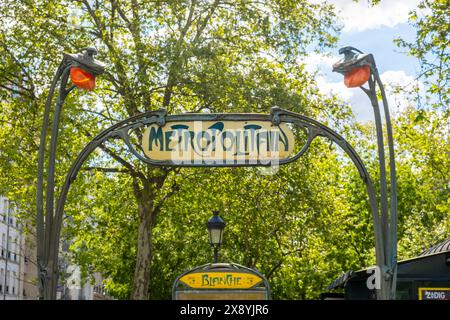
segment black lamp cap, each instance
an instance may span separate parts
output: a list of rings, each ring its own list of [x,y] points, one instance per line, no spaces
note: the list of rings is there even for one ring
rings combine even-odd
[[[106,64],[98,60],[94,59],[94,55],[98,53],[97,49],[93,47],[85,47],[87,48],[82,48],[80,53],[72,54],[65,54],[64,57],[66,60],[74,62],[82,68],[96,76],[100,75],[104,72],[106,68]]]
[[[223,219],[219,216],[219,211],[215,210],[217,211],[213,211],[213,216],[208,220],[207,225],[208,229],[218,229],[216,228],[223,229],[226,225],[226,224]]]
[[[339,49],[339,54],[344,54],[344,58],[333,64],[333,72],[337,72],[343,74],[344,74],[356,67],[364,66],[367,65],[372,66],[376,66],[372,54],[365,54],[361,51],[351,46],[347,46]]]

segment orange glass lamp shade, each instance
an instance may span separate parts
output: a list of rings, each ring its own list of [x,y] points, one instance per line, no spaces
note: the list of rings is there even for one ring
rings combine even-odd
[[[90,73],[78,67],[74,67],[70,69],[70,76],[71,80],[75,86],[81,89],[90,91],[94,89],[95,87],[95,77]]]
[[[361,86],[368,81],[368,80],[370,76],[370,68],[367,64],[366,66],[357,67],[346,73],[344,77],[344,84],[349,88],[357,87]]]

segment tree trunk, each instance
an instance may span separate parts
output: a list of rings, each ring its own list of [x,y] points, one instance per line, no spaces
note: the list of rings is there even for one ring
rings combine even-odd
[[[144,300],[149,298],[149,293],[148,295],[150,272],[152,255],[152,232],[154,217],[154,212],[152,204],[153,200],[148,191],[145,187],[141,192],[142,196],[138,200],[138,208],[140,220],[138,232],[137,253],[132,296],[131,298],[135,300]]]

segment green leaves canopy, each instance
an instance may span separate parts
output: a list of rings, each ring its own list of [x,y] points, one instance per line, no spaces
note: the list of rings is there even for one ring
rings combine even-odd
[[[334,44],[336,34],[334,24],[335,17],[330,6],[310,4],[306,1],[59,1],[42,0],[1,3],[0,65],[1,127],[0,181],[1,191],[20,204],[24,218],[33,221],[38,134],[42,117],[43,105],[51,78],[64,52],[73,52],[85,46],[95,44],[100,52],[99,59],[108,63],[108,72],[97,80],[98,86],[93,94],[75,92],[66,100],[58,149],[58,171],[57,182],[60,186],[71,162],[84,145],[101,130],[121,119],[163,106],[171,112],[266,112],[274,105],[322,119],[349,139],[358,149],[374,177],[377,166],[373,158],[372,126],[351,126],[348,109],[335,100],[322,97],[310,76],[297,61],[311,46],[320,51]],[[222,261],[232,261],[260,269],[269,278],[275,298],[315,298],[328,283],[345,270],[362,268],[374,263],[372,226],[364,187],[351,163],[324,141],[316,141],[305,157],[272,176],[262,176],[254,169],[185,169],[171,172],[144,166],[126,153],[121,144],[108,143],[93,155],[76,181],[69,195],[66,214],[64,238],[70,241],[74,261],[82,266],[86,276],[92,271],[103,272],[109,292],[120,298],[130,298],[138,252],[136,245],[141,217],[138,213],[139,204],[162,204],[152,231],[153,251],[149,286],[151,298],[170,298],[172,281],[184,270],[211,260],[205,224],[213,209],[218,209],[228,224],[220,254]],[[448,124],[435,113],[412,111],[398,117],[396,127],[399,154],[400,256],[406,258],[420,251],[425,246],[449,235],[448,203]],[[148,182],[153,195],[146,203],[138,202],[136,194],[145,189]],[[154,181],[167,173],[160,187]],[[118,165],[117,157],[123,159],[129,166]]]

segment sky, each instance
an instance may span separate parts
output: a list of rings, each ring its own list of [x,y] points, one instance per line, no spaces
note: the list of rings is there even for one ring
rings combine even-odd
[[[350,0],[310,0],[310,2],[325,2],[335,5],[342,28],[337,47],[334,51],[327,55],[311,53],[304,61],[307,66],[307,70],[311,72],[318,71],[316,78],[320,89],[323,93],[330,95],[336,95],[351,106],[357,120],[362,122],[371,121],[373,117],[373,112],[369,100],[360,88],[345,88],[342,75],[331,72],[332,64],[342,58],[338,53],[339,48],[350,45],[364,52],[373,54],[382,80],[385,86],[390,110],[394,114],[406,108],[410,99],[407,95],[393,92],[396,86],[404,86],[409,87],[422,85],[414,79],[419,72],[419,63],[415,58],[407,56],[404,49],[398,47],[394,44],[393,39],[400,37],[406,40],[414,40],[416,31],[408,22],[409,12],[417,7],[419,0],[381,0],[380,4],[373,7],[369,5],[367,0],[361,0],[357,2]]]

